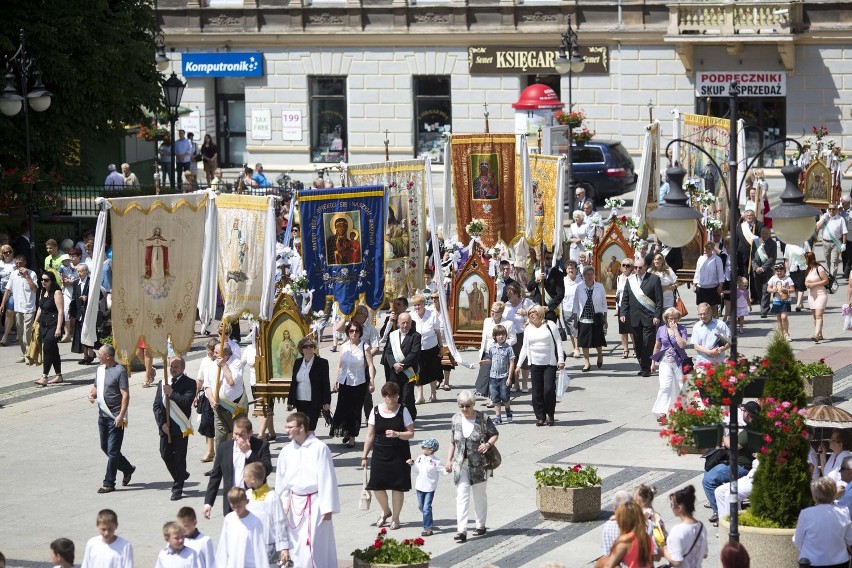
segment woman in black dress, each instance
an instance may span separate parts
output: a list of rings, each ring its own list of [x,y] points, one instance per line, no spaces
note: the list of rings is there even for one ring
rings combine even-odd
[[[588,372],[591,368],[589,356],[591,347],[597,350],[597,367],[601,369],[603,362],[602,346],[606,346],[607,308],[605,287],[600,283],[595,281],[595,269],[587,264],[583,269],[583,281],[577,285],[574,298],[573,312],[578,323],[577,345],[582,349],[585,364],[581,371]]]
[[[331,394],[329,380],[329,369],[328,360],[320,357],[316,352],[316,342],[309,336],[301,339],[297,348],[302,357],[296,359],[293,365],[292,376],[292,382],[287,402],[288,411],[295,410],[306,414],[309,418],[309,432],[315,432],[321,410],[330,411]]]
[[[390,529],[394,530],[400,527],[399,517],[404,501],[404,493],[411,489],[411,469],[407,461],[411,459],[409,442],[414,436],[413,420],[407,409],[399,404],[399,386],[394,382],[387,382],[381,389],[383,403],[375,407],[368,421],[368,431],[360,466],[366,467],[370,449],[374,450],[367,489],[374,491],[378,503],[382,511],[376,523],[376,527],[383,527],[391,517]],[[392,491],[392,504],[389,508],[387,490]]]
[[[344,444],[349,448],[353,448],[360,430],[361,420],[361,411],[367,392],[373,393],[375,383],[375,371],[371,357],[366,356],[367,344],[362,342],[363,326],[355,321],[350,321],[345,328],[348,340],[340,345],[340,355],[334,390],[338,394],[331,432],[332,437],[341,436]]]
[[[64,320],[64,300],[62,292],[55,280],[46,271],[41,277],[42,286],[38,299],[38,308],[35,318],[39,325],[39,338],[42,344],[43,368],[43,375],[41,379],[35,381],[36,385],[43,386],[61,383],[63,379],[61,372],[61,360],[58,347],[58,343],[62,335]],[[48,380],[48,375],[52,366],[55,370],[56,374],[53,379]]]

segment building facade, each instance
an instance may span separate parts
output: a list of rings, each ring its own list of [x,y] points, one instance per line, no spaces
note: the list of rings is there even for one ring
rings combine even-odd
[[[557,75],[552,66],[570,15],[587,65],[583,72],[573,75],[570,91],[575,109],[582,109],[599,138],[620,140],[636,158],[651,114],[663,122],[663,140],[672,136],[671,111],[727,116],[729,83],[736,78],[741,86],[738,115],[745,120],[749,151],[779,138],[810,136],[812,126],[825,125],[840,145],[852,144],[852,12],[847,1],[679,1],[435,0],[159,0],[156,9],[174,71],[188,82],[182,105],[195,111],[181,123],[201,136],[209,132],[220,147],[221,162],[229,166],[262,162],[268,171],[293,171],[303,181],[341,160],[360,163],[396,159],[430,155],[441,164],[443,133],[484,132],[487,115],[490,132],[515,132],[515,110],[511,107],[526,86],[541,81],[553,87],[567,103],[570,78]],[[761,167],[781,167],[784,155],[780,145],[763,156]]]

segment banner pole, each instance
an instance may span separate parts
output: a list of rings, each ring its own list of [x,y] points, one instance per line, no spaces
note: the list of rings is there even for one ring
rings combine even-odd
[[[215,380],[214,385],[214,403],[218,404],[219,400],[219,395],[221,376],[221,366],[217,365],[217,371]],[[225,344],[225,325],[227,324],[227,320],[223,319],[220,325],[220,357],[221,355],[221,351]]]

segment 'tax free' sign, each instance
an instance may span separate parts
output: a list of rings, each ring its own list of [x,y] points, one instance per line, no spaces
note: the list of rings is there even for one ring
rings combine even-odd
[[[738,84],[739,96],[746,97],[777,97],[786,96],[786,73],[774,71],[729,72],[725,71],[698,71],[696,75],[696,97],[730,97],[730,84],[735,80]]]

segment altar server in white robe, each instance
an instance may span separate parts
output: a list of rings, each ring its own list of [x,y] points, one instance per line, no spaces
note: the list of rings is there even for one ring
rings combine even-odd
[[[277,464],[275,491],[280,495],[284,508],[290,546],[290,558],[296,568],[329,567],[338,567],[332,515],[340,511],[338,488],[332,457],[327,446],[308,431],[309,419],[305,413],[297,412],[288,416],[286,426],[291,441],[281,451]]]
[[[247,508],[248,500],[245,490],[236,486],[228,491],[227,498],[233,511],[225,516],[216,552],[216,568],[271,568],[268,561],[264,526],[260,518],[249,512]]]

